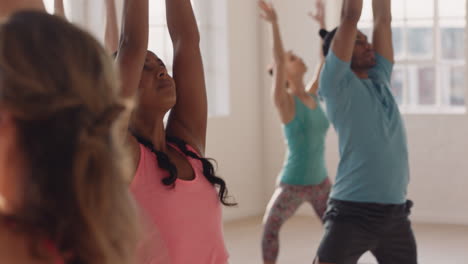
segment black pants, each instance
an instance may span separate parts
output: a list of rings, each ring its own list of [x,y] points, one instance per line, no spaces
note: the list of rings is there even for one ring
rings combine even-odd
[[[359,259],[365,252],[370,251],[376,258],[379,264],[417,264],[417,251],[415,238],[411,227],[411,223],[408,217],[412,206],[412,202],[408,200],[405,204],[397,205],[391,205],[367,203],[362,203],[334,200],[330,200],[328,206],[327,211],[324,217],[325,225],[325,233],[318,250],[318,257],[320,262],[339,264],[356,264]]]

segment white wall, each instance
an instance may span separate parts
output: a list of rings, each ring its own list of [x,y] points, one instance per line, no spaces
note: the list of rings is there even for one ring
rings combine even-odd
[[[228,1],[228,14],[230,77],[230,113],[228,117],[213,118],[209,119],[208,143],[208,155],[216,158],[220,166],[219,172],[227,181],[230,191],[235,197],[239,204],[239,208],[232,208],[225,210],[225,220],[231,220],[259,214],[263,210],[262,157],[263,144],[261,132],[262,126],[260,111],[261,110],[260,87],[258,82],[259,70],[259,58],[257,50],[259,46],[256,1],[248,0]]]
[[[412,219],[419,222],[430,222],[468,224],[468,193],[467,189],[468,185],[468,115],[404,115],[409,143],[411,174],[411,180],[409,188],[409,198],[415,202]],[[268,184],[267,196],[272,194],[275,178],[281,167],[283,160],[284,148],[282,144],[282,136],[277,118],[269,98],[265,95],[264,102],[264,118],[265,134],[264,138],[265,172]],[[308,8],[310,1],[297,0],[294,5],[289,5],[285,2],[277,2],[276,7],[283,9],[280,13],[282,30],[289,33],[284,37],[291,36],[292,40],[287,39],[286,46],[292,46],[296,49],[306,51],[311,47],[312,53],[300,53],[301,56],[314,57],[317,47],[310,44],[318,41],[314,34],[311,38],[303,38],[299,32],[311,32],[315,34],[316,28],[312,31],[306,25],[301,16]],[[338,143],[334,131],[330,131],[327,139],[326,154],[328,168],[331,178],[335,177],[338,160]],[[327,1],[331,10],[337,10],[330,19],[337,21],[340,4],[338,0]],[[270,36],[263,34],[261,45],[269,50]],[[312,212],[308,206],[299,210],[300,214],[312,215]],[[265,90],[271,83],[267,78],[264,82]],[[270,60],[263,58],[264,64]]]
[[[416,202],[413,217],[416,221],[429,222],[457,223],[468,224],[468,204],[463,201],[468,201],[468,193],[466,189],[468,185],[468,137],[468,115],[452,116],[424,116],[412,115],[405,118],[407,127],[410,152],[411,172],[412,177],[409,189],[409,196]]]

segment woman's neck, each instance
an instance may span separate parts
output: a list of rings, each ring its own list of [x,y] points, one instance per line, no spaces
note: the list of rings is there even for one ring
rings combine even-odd
[[[164,124],[163,119],[156,121],[152,134],[152,142],[155,149],[159,151],[166,152],[167,148],[166,135],[165,127]]]
[[[165,127],[163,120],[164,116],[153,117],[153,122],[151,122],[140,120],[132,122],[131,127],[132,132],[141,137],[147,140],[151,141],[152,144],[155,150],[165,152],[167,148]]]
[[[318,81],[316,81],[308,86],[310,87],[306,92],[309,94],[317,95],[319,84],[318,86]]]

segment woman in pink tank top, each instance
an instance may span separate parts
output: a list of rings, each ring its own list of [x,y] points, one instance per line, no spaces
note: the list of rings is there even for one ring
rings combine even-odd
[[[128,141],[135,154],[136,173],[131,185],[131,189],[144,214],[151,218],[154,225],[159,231],[168,251],[171,264],[225,264],[229,260],[223,237],[221,204],[232,205],[227,200],[227,191],[225,182],[215,175],[213,165],[204,157],[205,151],[207,120],[207,100],[202,60],[199,46],[200,38],[196,21],[190,0],[166,0],[167,23],[174,49],[173,68],[174,78],[169,76],[165,64],[154,53],[147,51],[138,53],[139,62],[135,60],[135,54],[124,54],[122,49],[117,54],[117,59],[122,75],[124,93],[131,99],[135,94],[136,102],[135,107],[129,122],[129,134]],[[147,13],[140,8],[138,15],[140,20]],[[166,127],[164,123],[164,116],[170,111]],[[142,32],[143,22],[137,28],[134,32]],[[146,33],[147,20],[144,25]],[[129,65],[130,60],[135,63]]]
[[[10,14],[0,25],[0,263],[5,264],[129,264],[134,262],[138,231],[135,206],[128,188],[128,179],[131,173],[125,170],[122,153],[122,143],[115,138],[115,122],[123,111],[111,59],[92,36],[62,19],[42,12],[30,10]]]

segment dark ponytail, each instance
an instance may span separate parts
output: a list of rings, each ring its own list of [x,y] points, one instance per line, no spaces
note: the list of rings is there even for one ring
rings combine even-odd
[[[323,40],[326,36],[327,35],[330,33],[325,29],[320,29],[319,31],[319,35]]]
[[[329,32],[327,30],[323,29],[322,28],[319,32],[319,34],[323,41],[322,44],[322,52],[325,57],[328,55],[331,45],[338,28],[336,28]]]
[[[204,158],[200,156],[194,152],[189,150],[186,142],[178,138],[172,137],[167,137],[167,142],[174,145],[187,156],[194,159],[198,160],[202,163],[203,169],[203,174],[210,183],[214,186],[218,188],[218,196],[221,203],[226,206],[236,206],[238,203],[232,203],[227,201],[229,197],[228,192],[225,181],[221,178],[216,176],[214,167],[210,161],[211,159]],[[170,186],[175,187],[175,183],[177,179],[177,170],[176,166],[172,163],[170,159],[166,153],[156,150],[152,142],[132,132],[133,136],[136,138],[139,143],[143,145],[155,154],[157,158],[159,168],[166,170],[169,174],[169,176],[163,179],[162,182],[165,186]]]

